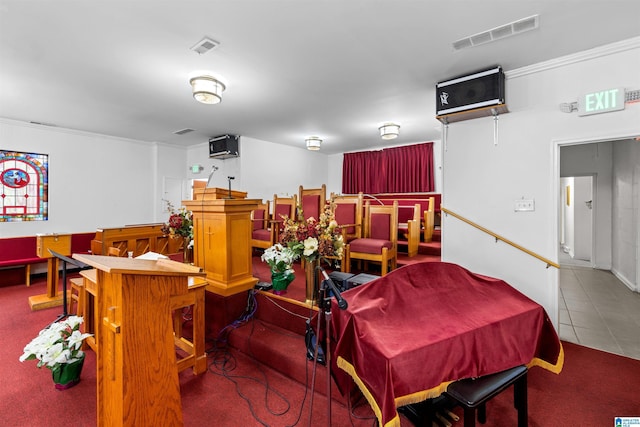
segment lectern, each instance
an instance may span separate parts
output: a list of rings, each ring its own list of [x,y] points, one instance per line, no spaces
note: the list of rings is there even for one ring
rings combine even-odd
[[[197,267],[168,260],[146,260],[92,255],[74,254],[73,258],[96,268],[96,283],[100,297],[96,308],[98,349],[97,356],[97,426],[157,426],[162,425],[183,426],[179,383],[174,344],[173,326],[171,315],[171,297],[187,294],[189,276],[204,276]]]
[[[246,199],[246,192],[232,191],[219,188],[203,188],[194,192],[195,200],[187,200],[182,202],[185,207],[193,213],[194,233],[194,264],[202,268],[206,272],[207,290],[224,297],[239,293],[253,288],[258,280],[253,275],[251,253],[251,234],[252,230],[251,211],[256,209],[260,200]]]

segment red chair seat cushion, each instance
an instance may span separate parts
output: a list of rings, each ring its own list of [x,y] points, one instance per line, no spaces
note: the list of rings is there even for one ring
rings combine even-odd
[[[356,239],[350,242],[349,246],[351,252],[356,252],[374,254],[381,254],[384,247],[388,249],[393,249],[393,243],[388,240],[366,238],[364,239]]]
[[[263,229],[257,229],[259,230],[254,230],[252,233],[252,239],[257,240],[268,241],[271,239],[271,235],[269,230]]]

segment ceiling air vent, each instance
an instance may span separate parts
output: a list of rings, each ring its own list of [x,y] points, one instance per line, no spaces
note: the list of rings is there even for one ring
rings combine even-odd
[[[203,54],[215,48],[219,45],[219,42],[218,42],[207,37],[204,37],[204,38],[194,45],[191,49],[192,50],[199,54]]]
[[[453,42],[453,46],[455,50],[459,50],[484,44],[512,36],[535,29],[539,27],[539,18],[538,14],[503,25],[463,38]]]
[[[178,130],[173,132],[173,134],[178,135],[183,135],[194,131],[194,129],[186,128],[184,129]]]

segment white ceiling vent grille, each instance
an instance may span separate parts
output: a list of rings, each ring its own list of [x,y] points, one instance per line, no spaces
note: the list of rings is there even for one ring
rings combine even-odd
[[[207,37],[204,37],[204,38],[194,45],[191,49],[192,50],[199,54],[204,54],[217,47],[220,43],[214,40]]]
[[[535,29],[539,27],[539,15],[534,15],[498,27],[466,37],[453,42],[453,46],[455,50],[459,50],[484,44],[512,36]]]
[[[179,130],[173,132],[173,134],[178,135],[183,135],[194,131],[194,129],[186,128]]]

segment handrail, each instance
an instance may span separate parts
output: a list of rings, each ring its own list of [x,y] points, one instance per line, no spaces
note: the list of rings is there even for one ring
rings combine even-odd
[[[530,255],[546,263],[548,268],[552,266],[559,269],[560,268],[559,264],[549,260],[536,253],[525,248],[497,234],[460,215],[455,213],[447,208],[441,206],[441,211],[458,219],[494,237],[496,241],[500,240]]]

